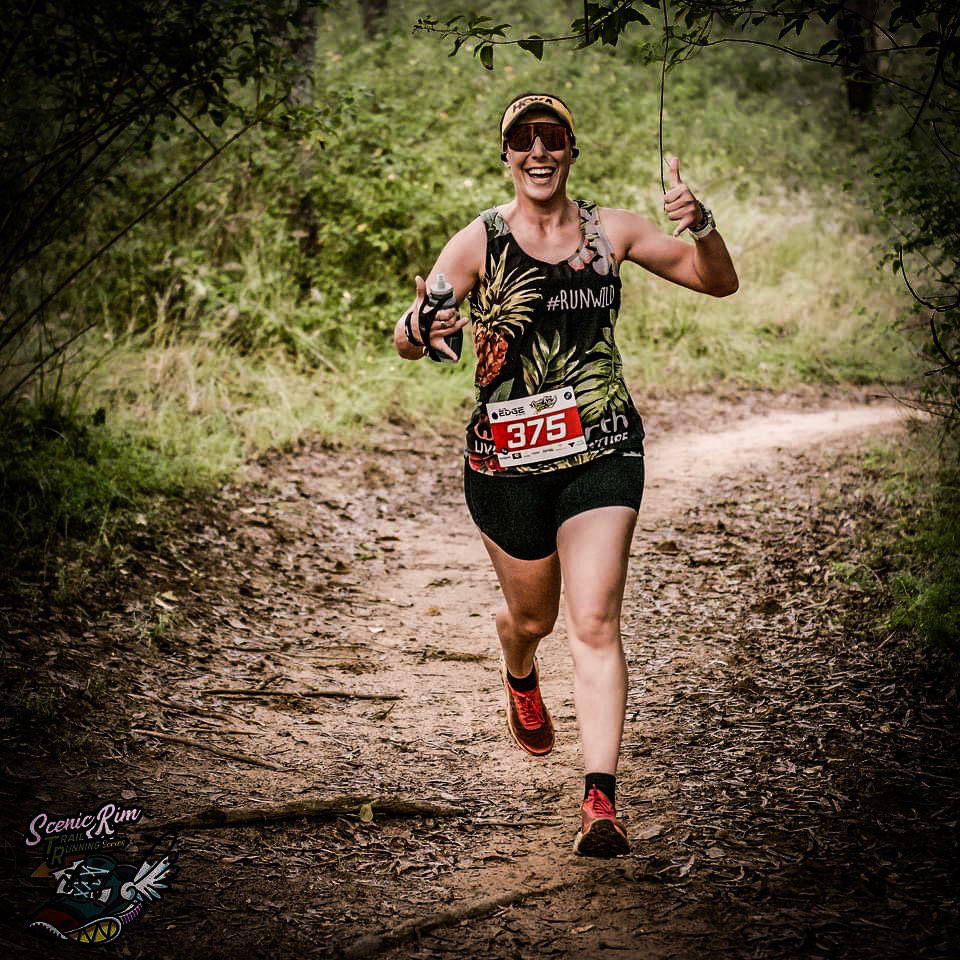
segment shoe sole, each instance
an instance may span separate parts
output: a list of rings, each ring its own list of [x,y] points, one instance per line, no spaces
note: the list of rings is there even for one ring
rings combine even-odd
[[[544,756],[550,753],[554,749],[555,740],[551,743],[549,747],[543,750],[534,750],[520,740],[511,722],[511,699],[508,687],[508,683],[505,666],[501,665],[501,677],[504,688],[506,717],[508,730],[512,738],[518,747],[525,752],[534,756]],[[548,722],[552,723],[549,713],[544,704],[544,712]]]
[[[575,854],[582,856],[609,858],[623,855],[629,852],[629,844],[625,837],[617,830],[609,820],[597,820],[586,834],[578,832],[573,847]]]

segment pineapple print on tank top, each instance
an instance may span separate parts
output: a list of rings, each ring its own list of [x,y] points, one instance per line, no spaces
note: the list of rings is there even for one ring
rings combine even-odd
[[[579,249],[568,259],[552,264],[533,258],[520,248],[497,208],[482,212],[487,242],[485,274],[469,298],[476,356],[476,405],[467,427],[465,453],[469,466],[478,472],[514,475],[543,472],[581,464],[617,450],[643,453],[643,424],[624,383],[621,357],[614,341],[614,329],[620,304],[621,284],[617,265],[594,203],[578,201],[581,237]],[[495,444],[487,406],[559,391],[572,387],[583,436],[578,452],[536,462],[512,463],[505,449]]]

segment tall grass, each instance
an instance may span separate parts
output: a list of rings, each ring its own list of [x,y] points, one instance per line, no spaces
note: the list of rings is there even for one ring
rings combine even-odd
[[[800,188],[787,195],[783,190],[775,189],[744,204],[732,193],[721,189],[711,199],[723,218],[722,229],[740,275],[741,289],[733,298],[719,302],[675,287],[629,266],[619,335],[629,357],[627,368],[635,382],[680,388],[695,387],[712,380],[731,379],[746,384],[779,389],[800,382],[844,383],[899,382],[915,376],[917,365],[913,347],[900,331],[899,314],[908,303],[898,279],[873,267],[873,240],[855,229],[856,205],[841,192],[816,198]]]
[[[898,441],[874,448],[865,464],[865,483],[859,492],[867,506],[865,543],[871,574],[860,586],[875,600],[876,630],[888,642],[896,640],[900,652],[918,659],[952,688],[955,699],[960,679],[960,515],[960,446],[955,435],[944,435],[939,424],[927,422]]]

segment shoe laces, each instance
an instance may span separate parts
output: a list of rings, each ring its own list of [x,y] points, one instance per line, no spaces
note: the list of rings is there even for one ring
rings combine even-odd
[[[592,787],[587,798],[587,803],[596,815],[615,818],[616,814],[615,808],[605,793],[596,787]]]
[[[525,728],[532,729],[542,726],[545,721],[542,705],[542,700],[537,689],[525,692],[512,691],[520,721]]]

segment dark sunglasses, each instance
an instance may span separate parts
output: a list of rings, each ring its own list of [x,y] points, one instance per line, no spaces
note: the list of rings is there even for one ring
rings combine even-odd
[[[532,147],[538,136],[547,151],[560,151],[569,145],[569,132],[566,126],[558,123],[544,122],[520,123],[513,126],[506,135],[506,143],[512,150],[520,152],[529,151]]]

